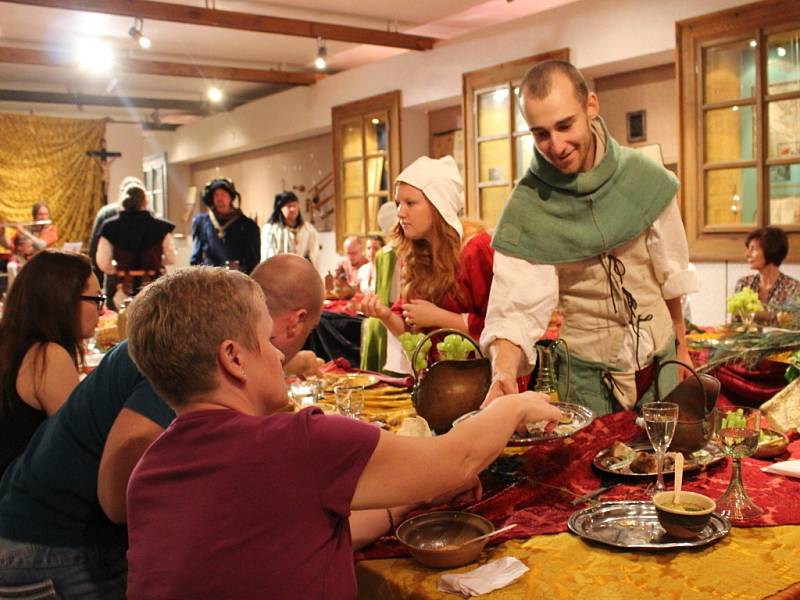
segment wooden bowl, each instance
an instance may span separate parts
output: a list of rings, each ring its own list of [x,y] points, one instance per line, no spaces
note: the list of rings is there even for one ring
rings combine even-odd
[[[681,505],[677,507],[672,504],[674,497],[674,490],[657,493],[653,498],[659,522],[670,536],[681,539],[692,539],[697,537],[707,525],[716,506],[715,502],[709,497],[693,492],[681,492]],[[700,510],[687,510],[684,506],[695,506]]]
[[[464,565],[474,561],[479,557],[488,540],[484,539],[470,544],[469,540],[494,531],[493,523],[484,518],[471,513],[455,511],[439,511],[415,516],[403,522],[397,529],[396,534],[398,538],[409,550],[412,556],[423,565],[438,569],[448,569]]]
[[[787,436],[775,430],[765,428],[761,430],[774,438],[759,443],[753,456],[760,459],[776,457],[785,452],[788,445],[789,441]]]

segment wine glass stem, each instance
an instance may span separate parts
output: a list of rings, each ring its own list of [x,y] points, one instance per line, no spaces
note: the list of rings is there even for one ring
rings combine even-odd
[[[660,450],[656,449],[657,475],[656,490],[657,492],[664,491],[666,488],[663,477],[663,472],[664,452]]]
[[[741,458],[732,458],[732,469],[731,478],[725,494],[731,493],[735,493],[739,495],[744,495],[745,493],[742,479],[741,462]]]

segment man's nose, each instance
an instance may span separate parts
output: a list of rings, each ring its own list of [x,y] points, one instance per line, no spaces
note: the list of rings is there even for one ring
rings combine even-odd
[[[566,142],[565,137],[558,133],[552,133],[551,136],[551,143],[554,153],[559,156],[563,153],[566,148]]]

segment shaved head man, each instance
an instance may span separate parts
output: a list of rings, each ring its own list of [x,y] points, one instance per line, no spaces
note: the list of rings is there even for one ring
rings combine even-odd
[[[324,295],[323,285],[320,276],[309,261],[299,256],[291,254],[280,254],[260,263],[250,275],[261,287],[266,297],[266,303],[273,321],[273,344],[285,355],[285,369],[287,373],[298,374],[314,373],[319,362],[312,352],[300,351],[309,334],[319,323]]]

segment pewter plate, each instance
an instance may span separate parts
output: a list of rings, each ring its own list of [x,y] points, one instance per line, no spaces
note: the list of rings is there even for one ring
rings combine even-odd
[[[535,430],[524,436],[514,433],[506,446],[527,446],[550,441],[571,436],[588,426],[594,420],[595,414],[591,409],[577,404],[559,402],[555,404],[569,420],[562,421],[551,431]],[[464,414],[453,422],[453,426],[481,412],[477,410]]]
[[[593,465],[602,472],[623,477],[644,478],[657,478],[657,472],[640,473],[632,471],[624,459],[619,459],[612,456],[613,445],[598,452],[593,459]],[[684,453],[684,473],[702,470],[725,459],[726,456],[718,445],[709,441],[702,450],[692,453]],[[650,454],[655,453],[652,445],[646,442],[636,442],[627,444],[634,452],[646,452]],[[674,475],[674,462],[664,465],[664,475]]]
[[[632,549],[661,550],[701,547],[712,543],[725,536],[730,530],[730,523],[722,516],[712,512],[710,521],[697,538],[690,540],[677,539],[667,535],[658,520],[655,507],[651,502],[639,501],[622,501],[620,502],[605,502],[573,513],[568,522],[569,530],[585,539],[611,546]]]

